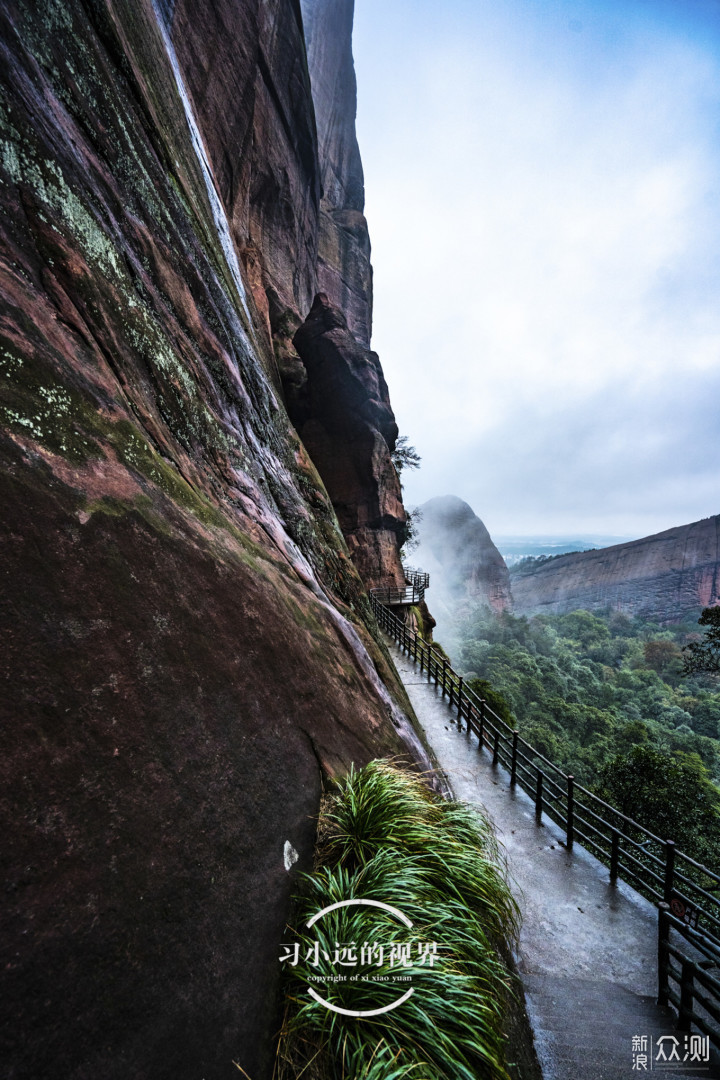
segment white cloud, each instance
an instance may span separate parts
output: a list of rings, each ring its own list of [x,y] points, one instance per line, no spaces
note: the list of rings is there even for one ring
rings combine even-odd
[[[375,275],[375,335],[399,423],[424,456],[423,469],[409,484],[408,495],[460,494],[497,531],[599,530],[637,535],[717,511],[711,477],[717,477],[716,422],[706,413],[711,381],[720,367],[720,215],[714,199],[720,165],[715,129],[720,81],[720,41],[654,16],[652,5],[632,21],[611,4],[572,3],[584,33],[568,30],[567,5],[514,0],[488,6],[453,3],[439,8],[361,0],[356,15],[356,53],[360,98],[359,131],[365,168]],[[688,451],[699,427],[710,443],[699,466]]]

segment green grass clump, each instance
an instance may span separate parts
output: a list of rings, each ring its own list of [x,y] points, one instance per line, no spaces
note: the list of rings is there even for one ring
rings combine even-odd
[[[343,780],[321,813],[316,871],[307,877],[298,917],[299,963],[290,969],[290,1009],[281,1040],[276,1076],[282,1080],[303,1076],[307,1080],[506,1080],[503,1026],[512,981],[500,953],[518,932],[518,909],[506,883],[493,828],[481,812],[463,804],[448,802],[431,791],[421,778],[384,761],[375,761]],[[316,912],[336,902],[358,898],[381,901],[398,908],[414,923],[411,929],[375,908],[348,907],[329,912],[308,931],[304,925]],[[329,1010],[309,997],[308,986],[313,986],[322,998],[341,1008],[367,1012],[393,1002],[412,985],[414,994],[395,1010],[374,1017],[350,1018]],[[351,943],[372,945],[384,944],[383,956],[375,949],[373,961],[343,968],[335,959],[338,947]],[[335,981],[332,976],[344,971],[361,975],[354,981]],[[438,952],[432,963],[421,946],[435,942]],[[397,963],[404,945],[406,962]]]

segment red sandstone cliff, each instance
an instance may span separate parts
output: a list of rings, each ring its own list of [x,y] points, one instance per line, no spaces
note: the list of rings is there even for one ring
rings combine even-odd
[[[308,56],[320,151],[322,196],[320,204],[318,281],[320,290],[344,313],[350,330],[360,345],[369,348],[372,322],[372,271],[370,261],[370,243],[364,211],[364,177],[355,131],[356,85],[352,56],[353,3],[346,0],[301,0],[308,50]]]
[[[405,532],[406,519],[398,476],[388,453],[395,445],[398,432],[377,354],[361,347],[350,333],[342,312],[320,293],[307,319],[294,336],[294,344],[304,364],[307,376],[304,399],[290,406],[290,414],[310,455],[324,481],[355,564],[367,586],[405,586],[399,551]]]
[[[720,599],[720,516],[714,516],[691,524],[671,529],[633,542],[602,549],[559,556],[539,566],[512,575],[512,592],[515,612],[519,614],[562,613],[578,609],[591,610],[609,608],[669,623],[696,614],[701,607],[713,605]]]
[[[362,166],[355,132],[356,88],[352,54],[353,5],[346,0],[301,0],[313,101],[318,134],[321,195],[318,212],[317,286],[321,292],[302,326],[296,315],[297,307],[282,307],[272,287],[267,293],[277,361],[289,414],[325,484],[353,560],[367,586],[404,585],[399,553],[405,534],[406,519],[398,479],[390,458],[398,433],[379,359],[369,348],[372,325],[372,276],[368,230],[364,214],[364,184]]]
[[[298,870],[309,868],[322,778],[379,755],[408,752],[423,762],[422,750],[380,677],[401,696],[388,661],[361,619],[367,603],[322,480],[287,416],[278,364],[317,392],[291,342],[321,288],[343,305],[361,342],[369,331],[368,266],[347,278],[344,253],[335,258],[323,214],[333,219],[342,252],[357,223],[356,164],[320,156],[300,10],[296,0],[208,0],[200,9],[186,0],[8,1],[0,13],[0,311],[3,699],[0,816],[5,881],[0,1031],[2,1065],[13,1080],[226,1077],[235,1058],[255,1080],[267,1076],[277,1016],[277,952]],[[362,438],[375,438],[369,480],[385,474],[393,434],[388,401],[378,389]],[[323,46],[329,0],[313,0],[315,72],[328,54],[349,87],[348,53]],[[282,856],[287,841],[300,857],[289,871]],[[387,499],[398,521],[397,491],[390,484]],[[338,182],[323,196],[329,169]]]

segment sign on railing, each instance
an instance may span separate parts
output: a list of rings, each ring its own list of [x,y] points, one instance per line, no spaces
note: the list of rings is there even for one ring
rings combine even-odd
[[[463,722],[478,739],[478,750],[491,752],[493,766],[500,764],[509,770],[511,786],[518,785],[534,799],[537,823],[545,815],[565,830],[565,844],[569,850],[576,841],[609,867],[611,884],[623,879],[644,897],[664,905],[675,930],[703,952],[708,962],[720,969],[720,901],[714,892],[720,890],[720,876],[676,848],[673,841],[660,838],[582,786],[523,739],[490,708],[485,700],[478,697],[443,657],[371,594],[371,603],[380,627],[393,637],[448,700],[450,707],[456,711],[459,730]],[[711,1008],[704,1000],[703,1008],[711,1018],[702,1029],[720,1048],[720,995]],[[715,979],[703,980],[706,989],[720,985]]]

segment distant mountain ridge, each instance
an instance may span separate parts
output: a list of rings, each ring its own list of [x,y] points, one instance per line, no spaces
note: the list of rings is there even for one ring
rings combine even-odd
[[[500,552],[507,566],[511,568],[526,558],[544,555],[556,555],[589,550],[629,542],[635,538],[631,536],[567,536],[559,535],[548,536],[516,535],[510,536],[500,535],[493,537],[493,541]]]
[[[636,540],[618,543],[602,548],[566,553],[508,568],[486,527],[467,503],[453,495],[432,498],[421,507],[422,516],[418,531],[420,544],[413,561],[431,574],[430,608],[441,623],[440,634],[468,604],[485,604],[495,611],[512,611],[515,615],[562,614],[578,609],[593,610],[612,609],[670,624],[698,614],[700,609],[720,602],[720,514]]]
[[[664,622],[678,621],[720,600],[720,514],[690,524],[676,527],[641,539],[600,549],[557,556],[533,568],[525,565],[521,574],[511,573],[513,609],[516,614],[560,614],[578,609],[595,610],[609,608]]]

